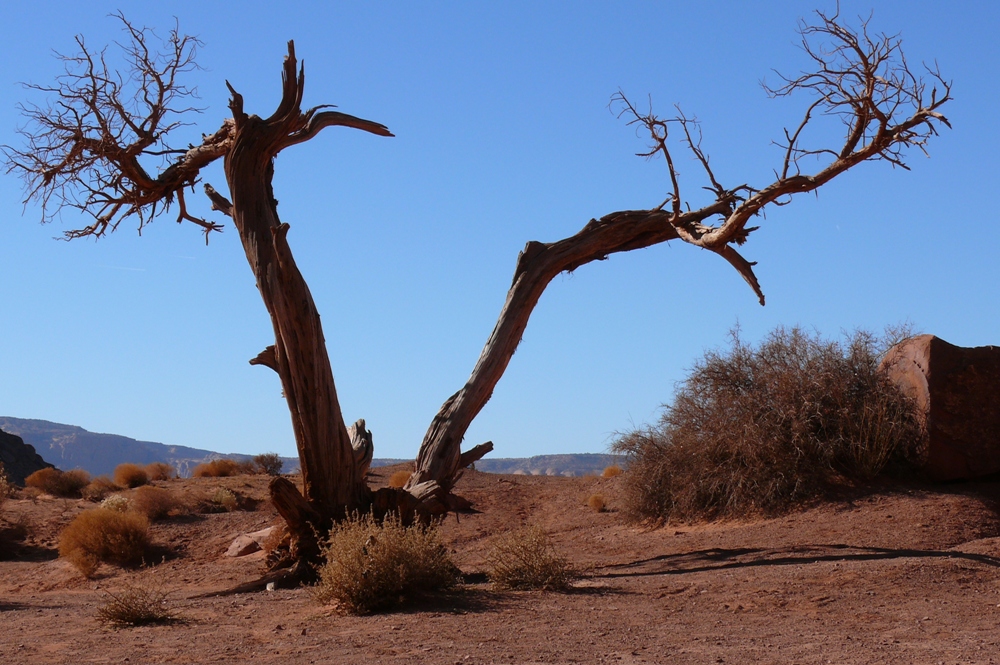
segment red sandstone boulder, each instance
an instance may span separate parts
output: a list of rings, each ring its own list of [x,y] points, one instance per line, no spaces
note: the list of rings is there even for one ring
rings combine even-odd
[[[954,346],[932,335],[920,335],[904,341],[889,350],[883,362],[891,378],[909,395],[915,399],[925,432],[925,439],[920,447],[924,470],[933,479],[942,481],[974,478],[1000,472],[1000,347],[992,346],[970,348]]]

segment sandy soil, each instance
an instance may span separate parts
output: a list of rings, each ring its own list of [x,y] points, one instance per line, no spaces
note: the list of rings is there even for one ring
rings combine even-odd
[[[470,583],[452,593],[394,613],[362,617],[343,616],[315,602],[306,588],[207,598],[197,596],[254,579],[262,569],[262,552],[234,559],[222,555],[234,537],[278,522],[266,498],[266,477],[185,480],[157,483],[196,500],[223,484],[248,499],[241,511],[174,518],[152,526],[165,560],[140,571],[103,566],[94,580],[85,580],[54,551],[59,530],[90,503],[50,498],[9,500],[1,509],[3,518],[33,524],[27,543],[0,562],[0,663],[935,663],[1000,663],[1000,548],[999,483],[988,482],[933,488],[889,488],[771,520],[638,528],[624,524],[615,509],[620,479],[507,476],[468,472],[459,485],[459,493],[472,500],[480,512],[447,518],[441,534]],[[586,573],[569,593],[493,592],[481,574],[491,535],[529,522],[548,530],[558,550]],[[160,585],[184,623],[119,630],[106,629],[95,619],[96,608],[127,580]],[[612,510],[597,514],[584,504],[594,492],[604,495]],[[376,469],[378,483],[396,469]]]

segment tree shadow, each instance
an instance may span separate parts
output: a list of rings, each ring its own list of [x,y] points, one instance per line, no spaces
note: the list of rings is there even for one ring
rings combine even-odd
[[[754,548],[723,549],[719,548],[651,557],[624,564],[617,564],[601,567],[604,572],[594,572],[590,577],[601,578],[635,577],[664,575],[676,575],[701,572],[757,567],[799,565],[837,561],[869,561],[911,558],[933,558],[965,560],[993,567],[1000,567],[1000,557],[978,554],[944,550],[897,549],[873,547],[859,547],[843,544],[798,546],[774,549]]]

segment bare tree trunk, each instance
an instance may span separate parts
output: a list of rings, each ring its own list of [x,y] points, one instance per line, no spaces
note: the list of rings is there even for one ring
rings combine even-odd
[[[306,504],[294,498],[299,492],[285,478],[273,480],[271,490],[273,501],[287,523],[295,549],[308,558],[319,554],[315,544],[315,531],[324,532],[330,523],[356,510],[367,510],[373,497],[364,480],[370,457],[371,437],[360,420],[349,433],[342,414],[318,312],[307,285],[296,265],[286,238],[290,226],[279,221],[272,185],[274,158],[283,148],[309,139],[325,126],[345,125],[392,136],[384,126],[337,113],[300,110],[304,77],[298,72],[291,41],[283,72],[283,98],[274,114],[266,119],[244,113],[242,97],[231,87],[234,125],[232,146],[225,156],[224,166],[232,202],[206,187],[215,208],[230,215],[238,231],[262,299],[272,322],[276,342],[250,362],[267,366],[278,372],[289,409],[300,460]],[[358,440],[359,453],[352,444],[352,437]]]
[[[704,209],[683,214],[679,218],[664,210],[626,211],[612,213],[598,220],[592,220],[576,235],[553,243],[529,242],[519,256],[513,280],[497,322],[467,383],[446,401],[434,418],[424,438],[417,458],[415,471],[407,485],[410,490],[427,483],[437,483],[436,502],[449,507],[451,501],[448,494],[463,469],[490,451],[493,445],[477,447],[462,455],[460,445],[469,426],[488,401],[520,342],[532,312],[544,290],[555,276],[564,271],[571,271],[592,261],[606,259],[609,254],[641,248],[679,238],[675,225],[696,223],[710,216],[729,212],[732,202],[724,200]],[[741,272],[755,290],[760,291],[748,265]],[[732,262],[740,257],[723,256]]]

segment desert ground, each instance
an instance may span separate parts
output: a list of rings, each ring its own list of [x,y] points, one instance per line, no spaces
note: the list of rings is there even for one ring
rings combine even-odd
[[[620,514],[620,478],[506,476],[469,471],[456,490],[474,503],[476,512],[449,516],[439,530],[467,581],[456,590],[389,613],[350,617],[318,603],[307,588],[205,597],[260,576],[264,552],[236,558],[223,556],[233,538],[280,522],[267,500],[267,476],[187,479],[157,482],[181,495],[202,496],[223,485],[245,498],[239,511],[180,516],[154,523],[151,531],[163,557],[152,566],[130,570],[105,565],[89,581],[57,554],[58,531],[92,503],[45,496],[7,500],[0,512],[4,519],[31,525],[28,539],[0,560],[0,663],[367,663],[983,663],[1000,663],[1000,481],[931,486],[886,486],[806,508],[781,518],[699,524],[627,525]],[[492,591],[482,571],[492,535],[525,524],[538,525],[582,574],[568,593]],[[180,623],[112,630],[99,622],[95,610],[127,582],[163,588]],[[610,510],[598,513],[585,504],[591,494],[603,494]],[[399,466],[373,470],[372,484],[381,484]]]

